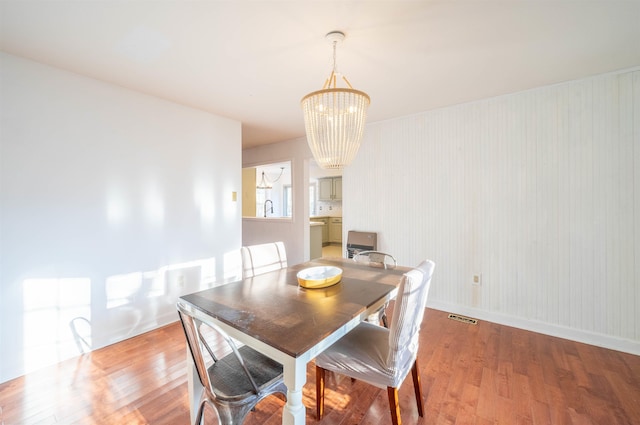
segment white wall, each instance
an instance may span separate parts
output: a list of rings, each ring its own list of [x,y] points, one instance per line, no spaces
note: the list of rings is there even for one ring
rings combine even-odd
[[[538,89],[368,125],[361,150],[353,164],[343,173],[343,228],[378,232],[379,249],[393,253],[401,264],[414,265],[428,257],[437,263],[429,301],[432,306],[486,319],[640,354],[640,71],[632,70]],[[472,275],[482,273],[482,286],[472,286]]]
[[[242,159],[243,167],[286,161],[290,160],[292,169],[293,211],[293,219],[277,219],[243,218],[242,223],[242,245],[250,245],[283,240],[287,253],[288,264],[295,264],[310,259],[309,210],[308,183],[309,179],[309,159],[313,157],[304,137],[294,140],[247,149],[242,151]]]
[[[232,191],[241,192],[241,128],[240,123],[5,54],[0,54],[0,213],[0,382],[77,353],[67,322],[76,315],[88,318],[92,326],[86,331],[94,349],[176,320],[175,303],[178,296],[232,277],[239,269],[234,255],[241,244],[241,203],[232,201]]]

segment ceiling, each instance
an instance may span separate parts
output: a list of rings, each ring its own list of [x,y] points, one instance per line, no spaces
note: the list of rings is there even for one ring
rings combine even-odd
[[[640,1],[595,0],[409,1],[203,1],[0,0],[0,50],[242,122],[243,148],[304,136],[304,126],[299,101],[306,93],[320,89],[331,70],[332,47],[323,36],[332,30],[342,30],[347,38],[337,47],[337,69],[347,76],[354,87],[370,94],[369,123],[616,70],[640,66]]]

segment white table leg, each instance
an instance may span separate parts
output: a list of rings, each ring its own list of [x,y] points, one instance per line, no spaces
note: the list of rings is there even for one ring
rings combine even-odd
[[[188,384],[188,389],[190,408],[190,423],[194,425],[199,405],[200,398],[204,389],[197,375],[197,371],[187,344],[186,351],[186,356]]]
[[[306,409],[302,401],[302,392],[306,379],[306,362],[292,358],[284,364],[284,381],[287,388],[287,402],[284,407],[282,418],[283,425],[304,425],[306,420]]]

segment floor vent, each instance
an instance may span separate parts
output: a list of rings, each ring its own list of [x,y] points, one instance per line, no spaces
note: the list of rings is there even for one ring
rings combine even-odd
[[[463,316],[453,314],[449,314],[447,318],[458,321],[469,324],[473,324],[474,325],[478,323],[477,319],[475,319]]]

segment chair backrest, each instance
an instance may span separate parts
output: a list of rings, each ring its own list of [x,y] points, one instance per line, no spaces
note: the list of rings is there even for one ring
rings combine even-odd
[[[242,247],[243,278],[247,278],[268,272],[281,269],[287,267],[287,260],[285,247],[282,241],[277,242],[246,246]]]
[[[77,347],[81,355],[92,350],[91,327],[91,322],[84,317],[74,317],[69,323],[70,329]]]
[[[433,261],[425,260],[419,266],[404,274],[399,286],[389,332],[389,351],[387,361],[387,366],[396,373],[404,373],[410,369],[417,354],[419,332],[424,313],[432,276],[435,265]]]
[[[397,266],[397,262],[395,258],[390,254],[378,251],[368,251],[360,251],[352,257],[355,262],[366,264],[373,267],[378,267],[388,269],[394,268]]]
[[[183,326],[188,346],[190,350],[197,372],[199,380],[210,398],[215,398],[215,395],[210,377],[208,373],[208,364],[217,362],[220,359],[233,352],[256,393],[259,391],[257,384],[248,370],[233,340],[221,329],[211,324],[202,322],[194,317],[185,307],[178,303],[177,306],[179,317]],[[202,328],[206,327],[209,332],[209,337],[205,338]],[[205,357],[205,352],[202,350],[205,349],[209,356],[209,362]],[[213,339],[210,334],[214,334]]]

